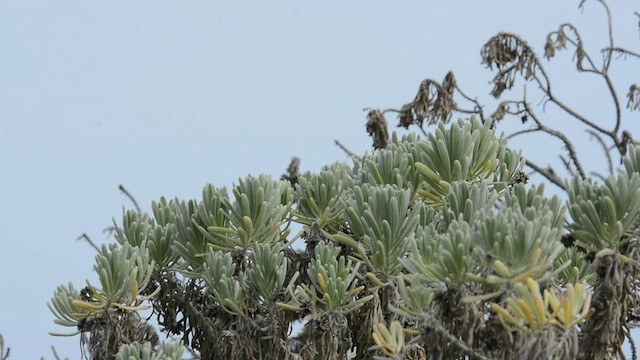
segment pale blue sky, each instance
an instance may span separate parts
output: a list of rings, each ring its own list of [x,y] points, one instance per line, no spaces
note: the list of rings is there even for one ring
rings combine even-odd
[[[589,47],[604,45],[605,22],[598,3],[588,0],[583,14],[577,9],[578,1],[454,1],[299,2],[217,1],[184,2],[152,1],[94,3],[77,1],[4,1],[0,3],[0,198],[0,237],[2,253],[0,268],[0,332],[12,350],[12,359],[52,358],[50,344],[63,356],[79,358],[78,338],[53,338],[46,332],[68,330],[54,324],[46,306],[56,286],[70,281],[79,287],[92,276],[93,249],[75,239],[84,231],[99,243],[110,241],[101,231],[130,204],[116,189],[122,183],[146,210],[159,196],[196,198],[207,181],[225,187],[243,175],[265,173],[280,177],[294,154],[302,159],[302,170],[318,170],[322,165],[347,158],[332,142],[337,138],[358,154],[370,149],[371,141],[365,131],[365,107],[398,107],[412,99],[421,81],[428,76],[440,80],[452,69],[466,93],[489,100],[491,73],[480,65],[479,49],[489,37],[502,30],[519,33],[540,51],[547,33],[568,20],[579,26]],[[612,108],[601,100],[603,84],[592,76],[575,76],[568,53],[549,69],[559,96],[604,124],[611,124]],[[618,44],[638,50],[640,43],[634,7],[630,1],[612,5]],[[513,143],[533,159],[554,164],[561,145],[543,136]],[[639,82],[639,62],[628,61],[612,75],[621,81],[620,93],[625,94],[630,81]],[[602,161],[596,143],[586,143],[578,130],[575,139],[584,146],[586,162]],[[635,137],[640,138],[637,113],[625,116]],[[564,120],[551,113],[554,125]]]

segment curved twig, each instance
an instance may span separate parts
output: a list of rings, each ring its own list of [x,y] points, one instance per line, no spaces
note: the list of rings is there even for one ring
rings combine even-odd
[[[538,57],[534,53],[532,55],[537,68],[544,79],[544,81],[538,77],[538,75],[534,73],[532,77],[538,84],[540,88],[545,94],[549,101],[555,104],[564,111],[581,122],[597,131],[610,136],[617,144],[618,142],[616,134],[618,127],[619,129],[620,116],[617,116],[616,126],[615,131],[606,130],[569,107],[556,97],[552,90],[550,81],[545,69]],[[610,80],[606,74],[606,68],[601,71],[596,69],[589,55],[583,49],[581,55],[585,57],[592,67],[594,73],[597,73],[604,77],[616,104],[617,114],[619,111],[619,103],[617,99],[617,95]],[[579,42],[579,43],[569,38],[565,39],[573,45],[582,49],[581,41],[579,34],[572,24],[567,23],[561,26],[568,27],[575,34]]]
[[[123,185],[120,184],[118,187],[121,192],[130,199],[130,200],[134,205],[137,211],[141,213],[141,209],[134,197],[125,189]]]
[[[388,108],[383,110],[382,109],[381,113],[383,116],[388,112],[402,113],[402,110],[400,110],[393,108]],[[369,108],[364,108],[365,111],[371,109]]]
[[[355,158],[359,158],[359,157],[345,146],[338,140],[336,138],[335,142],[335,146],[336,145],[342,150],[349,156]]]
[[[509,140],[523,134],[531,133],[541,131],[539,128],[527,128],[529,129],[525,129],[517,131],[505,137],[505,139]]]
[[[600,135],[596,132],[590,129],[586,129],[587,134],[588,133],[598,141],[602,147],[605,155],[606,156],[610,175],[613,175],[614,170],[613,167],[613,163],[609,149]]]
[[[611,131],[605,129],[599,126],[590,120],[579,114],[575,111],[569,107],[557,98],[555,96],[551,91],[550,85],[545,92],[548,99],[550,101],[556,105],[561,109],[567,113],[581,122],[597,131],[598,131],[611,137],[615,140],[616,138],[615,133]]]
[[[476,113],[479,115],[480,119],[483,124],[485,123],[485,118],[483,108],[480,104],[477,98],[472,98],[466,95],[460,88],[456,83],[455,89],[462,97],[468,101],[473,103],[474,104],[476,109]]]
[[[638,58],[640,58],[640,53],[635,52],[621,47],[606,47],[601,50],[601,52],[606,52],[617,53],[621,56],[630,56]]]
[[[55,348],[53,345],[51,346],[52,352],[56,360],[61,360],[61,359],[57,353]]]
[[[559,30],[549,35],[556,33],[558,37],[562,36],[563,44],[568,43],[572,45],[576,48],[576,58],[578,72],[589,72],[600,76],[604,79],[613,100],[616,112],[616,119],[614,128],[611,132],[601,128],[565,105],[551,94],[550,86],[547,89],[547,95],[551,101],[557,105],[563,110],[582,122],[598,131],[611,137],[614,142],[618,144],[617,134],[621,124],[621,107],[618,95],[608,74],[608,70],[610,66],[613,51],[618,48],[614,46],[611,23],[612,24],[610,11],[607,4],[601,0],[597,0],[604,6],[607,16],[607,20],[609,40],[610,46],[601,50],[601,52],[606,52],[605,59],[601,69],[597,69],[590,55],[584,49],[582,40],[578,31],[573,24],[567,23],[560,25]],[[582,59],[586,59],[591,68],[587,69],[582,67]],[[568,30],[575,36],[575,40],[570,37],[566,36],[564,29]],[[620,49],[617,51],[626,53],[626,49]],[[549,42],[551,41],[549,36],[548,46],[552,46]],[[549,58],[553,55],[553,50],[550,55]],[[635,55],[632,51],[628,53]],[[580,4],[581,8],[584,1]],[[555,47],[560,49],[560,46]],[[545,70],[541,68],[541,71]]]
[[[4,342],[4,340],[1,334],[0,337],[0,360],[7,360],[10,354],[10,350],[11,350],[8,346],[5,351]]]
[[[592,178],[597,178],[599,181],[604,183],[606,180],[605,176],[598,172],[592,171],[589,173]]]
[[[388,108],[383,110],[379,113],[383,116],[388,112],[399,113],[397,114],[402,114],[405,112],[404,111],[393,108]],[[418,126],[418,127],[426,138],[428,135],[422,126]],[[416,102],[414,101],[404,106],[414,106],[412,105]],[[338,144],[335,145],[337,145],[342,148],[343,147]],[[414,124],[417,125],[419,124]]]
[[[564,23],[559,26],[559,30],[555,32],[559,36],[561,36],[559,32],[562,32],[563,37],[562,39],[567,42],[574,46],[577,49],[573,56],[576,56],[577,66],[577,70],[581,72],[597,72],[599,71],[596,67],[594,62],[589,54],[584,49],[583,42],[579,32],[573,24],[569,23]],[[586,59],[589,64],[591,68],[590,69],[586,69],[582,67],[582,59]],[[567,36],[564,30],[565,28],[569,30],[575,36],[575,40]]]
[[[603,78],[604,78],[610,93],[613,100],[616,111],[616,121],[615,126],[612,132],[608,134],[613,140],[618,145],[617,133],[620,129],[621,123],[622,118],[621,107],[617,93],[613,84],[607,72],[606,71],[601,74]]]
[[[545,169],[530,161],[531,160],[526,160],[525,164],[535,171],[543,176],[548,180],[566,192],[566,187],[562,180],[558,177],[556,173],[550,168]]]
[[[522,103],[526,112],[530,115],[532,119],[538,126],[540,130],[553,136],[561,140],[564,144],[569,155],[579,174],[582,179],[586,179],[586,176],[578,157],[576,150],[572,143],[567,137],[564,133],[548,127],[542,124],[542,123],[526,101],[523,101]]]
[[[604,7],[607,17],[607,22],[609,41],[610,47],[613,48],[614,46],[614,40],[612,26],[612,18],[610,10],[607,3],[606,2],[602,0],[598,0],[599,3]],[[608,57],[607,55],[605,66],[604,64],[603,70],[606,71],[604,72],[608,71],[611,61],[612,57],[610,52]]]
[[[571,164],[570,161],[563,156],[561,155],[559,155],[559,157],[566,169],[569,173],[571,177],[574,177],[575,175],[575,171],[571,168]]]
[[[90,238],[86,233],[84,233],[80,235],[76,240],[84,240],[91,246],[92,246],[99,254],[100,250],[96,245]]]

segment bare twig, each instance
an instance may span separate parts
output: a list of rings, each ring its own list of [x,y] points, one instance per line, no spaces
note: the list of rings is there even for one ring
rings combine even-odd
[[[571,176],[571,177],[575,176],[575,172],[571,167],[571,162],[563,156],[561,154],[559,157],[565,167],[566,170],[568,171]]]
[[[555,51],[565,49],[567,42],[575,47],[575,51],[574,56],[576,60],[576,69],[580,72],[599,72],[594,62],[589,54],[584,49],[582,38],[576,27],[570,23],[564,23],[559,26],[558,30],[550,33],[547,37],[547,41],[545,45],[545,57],[550,60],[555,55]],[[582,61],[586,59],[589,64],[590,68],[585,68]],[[567,35],[567,30],[576,38],[573,39]]]
[[[392,108],[388,108],[380,112],[383,116],[388,112],[401,113],[404,111]],[[370,110],[369,108],[365,108],[364,110]]]
[[[597,179],[602,182],[604,182],[606,180],[605,176],[598,172],[592,171],[588,174],[592,177]]]
[[[600,51],[605,52],[615,53],[624,56],[630,56],[638,58],[640,58],[640,53],[635,52],[621,47],[605,47]]]
[[[555,130],[543,125],[533,110],[525,100],[522,103],[526,111],[531,117],[533,121],[537,124],[540,130],[549,134],[561,140],[564,144],[569,155],[579,174],[581,178],[585,179],[586,177],[585,173],[578,158],[575,148],[572,143],[565,134],[559,131]]]
[[[5,352],[4,341],[2,335],[0,335],[0,360],[7,360],[10,354],[10,350],[11,350],[8,346],[6,349],[6,351]]]
[[[610,133],[604,133],[611,137],[617,145],[618,141],[617,134],[619,130],[621,125],[622,117],[621,107],[617,93],[613,84],[607,72],[603,72],[602,75],[607,85],[607,87],[610,93],[614,103],[616,114],[616,120],[614,128]]]
[[[613,52],[626,53],[626,49],[619,48],[614,46],[611,24],[611,16],[607,4],[603,1],[599,1],[604,7],[607,14],[610,46],[601,50],[605,55],[605,59],[601,69],[597,68],[588,52],[584,50],[583,43],[579,33],[575,26],[569,23],[562,24],[557,31],[550,33],[547,37],[547,42],[545,46],[545,56],[549,59],[554,56],[556,50],[564,49],[567,43],[573,45],[576,49],[575,53],[577,69],[580,72],[589,72],[600,76],[605,80],[608,90],[611,95],[616,111],[616,121],[613,131],[602,131],[605,129],[599,129],[598,131],[611,137],[617,144],[617,134],[621,124],[621,108],[618,95],[608,74],[609,69]],[[548,95],[551,100],[566,111],[562,104],[550,94],[550,88],[548,88]],[[584,68],[582,65],[582,59],[586,59],[589,64],[590,68]],[[567,32],[572,33],[575,39],[567,36]],[[570,112],[571,115],[584,122],[585,118],[580,119]],[[632,51],[628,54],[634,54]]]
[[[54,356],[56,360],[60,360],[60,358],[56,351],[54,346],[51,346],[52,351]]]
[[[614,40],[612,26],[612,19],[610,10],[606,1],[601,0],[597,0],[604,8],[607,16],[607,20],[608,38],[610,44],[610,48],[614,46]],[[605,71],[609,68],[610,64],[610,56],[605,58],[605,62],[603,65],[603,71]],[[586,0],[581,0],[578,8],[583,9],[583,6]]]
[[[599,142],[607,159],[608,166],[610,175],[613,175],[614,170],[613,165],[613,163],[609,149],[605,143],[602,137],[596,132],[590,129],[587,129],[586,132],[588,133]]]
[[[113,235],[113,233],[117,231],[117,227],[115,226],[110,226],[105,228],[101,231],[105,234],[107,234],[106,238],[107,237],[108,238]]]
[[[397,113],[400,118],[407,115],[407,111],[411,111],[409,110],[405,110],[405,111],[392,108],[388,108],[380,112],[383,117],[387,112],[392,112]],[[421,125],[417,124],[419,128],[426,138],[427,134],[423,127]],[[406,104],[405,107],[413,106],[413,103],[409,103],[411,104]],[[399,126],[398,124],[398,127],[403,126],[402,123],[402,119]]]
[[[592,73],[601,77],[605,82],[615,108],[615,123],[610,130],[598,124],[565,103],[554,93],[550,78],[538,55],[524,39],[513,33],[501,32],[489,39],[483,46],[481,51],[482,63],[494,71],[492,96],[500,98],[504,91],[512,88],[518,77],[535,83],[544,95],[541,106],[544,111],[547,103],[551,103],[588,128],[588,133],[595,137],[601,144],[605,144],[604,140],[610,138],[620,154],[624,155],[629,140],[619,134],[622,122],[622,106],[617,92],[608,72],[614,54],[627,55],[640,58],[640,54],[615,45],[613,34],[611,12],[606,0],[596,0],[602,5],[606,14],[608,45],[600,51],[604,54],[602,63],[597,66],[591,54],[585,50],[583,40],[577,28],[571,23],[562,23],[555,32],[548,33],[544,56],[549,59],[553,57],[557,51],[572,47],[578,72]],[[484,122],[483,108],[478,101],[462,91],[458,85],[452,73],[448,73],[442,83],[429,79],[422,82],[417,96],[412,102],[404,105],[401,110],[391,109],[386,110],[400,113],[400,126],[407,127],[412,124],[417,124],[424,133],[422,125],[424,119],[432,121],[439,118],[446,122],[453,112],[479,115]],[[523,124],[531,118],[535,123],[535,127],[514,132],[506,137],[510,139],[528,133],[543,132],[559,139],[567,151],[569,157],[560,157],[570,174],[577,173],[583,180],[587,176],[569,135],[543,124],[526,100],[526,84],[522,101],[502,101],[495,112],[488,117],[497,121],[503,118],[506,114],[520,116]],[[636,85],[632,85],[629,92],[627,107],[633,110],[640,109],[640,91]],[[564,185],[558,176],[549,168],[542,174],[555,184],[564,189]],[[454,101],[453,96],[456,91],[461,98],[473,104],[473,108],[462,108]],[[604,145],[610,174],[613,172],[613,162],[611,154]],[[579,7],[582,8],[586,0],[581,0]],[[640,13],[635,13],[640,19]]]
[[[599,3],[604,7],[607,17],[607,22],[609,42],[611,48],[614,48],[614,40],[612,26],[612,19],[610,10],[607,3],[606,2],[602,0],[598,0]],[[603,72],[607,72],[611,63],[611,59],[612,57],[610,52],[609,55],[606,57],[606,61],[603,67]]]
[[[535,53],[525,40],[517,35],[510,33],[502,32],[491,38],[483,48],[483,63],[490,67],[496,66],[499,71],[494,77],[493,81],[495,85],[493,92],[494,96],[499,97],[503,90],[509,88],[513,85],[515,73],[519,73],[527,80],[533,79],[551,102],[570,115],[586,125],[596,130],[613,138],[614,142],[618,142],[615,132],[604,129],[566,105],[554,95],[548,75],[544,67]],[[580,50],[580,56],[589,57],[584,51]],[[581,46],[576,42],[572,42],[577,46]],[[504,66],[510,63],[514,64],[510,66]],[[538,72],[542,77],[538,76]]]
[[[141,213],[141,209],[134,197],[125,189],[123,185],[119,185],[119,187],[118,187],[121,192],[127,196],[134,205],[137,211]]]
[[[355,158],[359,158],[358,156],[343,145],[339,140],[335,140],[335,144],[349,156]]]
[[[551,92],[550,85],[546,91],[546,95],[550,101],[556,105],[561,109],[579,121],[592,128],[615,139],[615,133],[607,130],[599,126],[593,122],[578,113],[574,110],[569,107],[561,101]]]
[[[90,238],[86,233],[84,233],[80,235],[76,240],[84,240],[88,243],[98,252],[100,252],[100,250]]]
[[[530,161],[526,159],[526,165],[535,171],[543,176],[548,180],[562,189],[566,191],[566,187],[562,180],[558,176],[553,169],[549,168],[545,169]]]
[[[462,97],[468,101],[473,103],[475,107],[475,113],[479,114],[480,119],[483,124],[485,123],[485,118],[483,108],[480,104],[477,98],[470,98],[472,97],[466,95],[462,90],[456,83],[455,89]]]
[[[540,129],[538,128],[527,128],[529,129],[525,129],[517,131],[505,137],[508,140],[524,134],[536,132],[540,131]]]
[[[526,100],[526,88],[523,101],[505,101],[501,103],[500,110],[503,114],[520,115],[524,114],[531,117],[537,127],[521,130],[509,135],[506,139],[510,139],[523,134],[537,132],[543,132],[548,134],[561,140],[565,147],[573,164],[582,178],[586,177],[573,145],[567,136],[563,133],[557,130],[551,128],[543,124]],[[567,169],[572,173],[571,166],[561,157]],[[515,110],[510,107],[515,105]]]
[[[473,115],[474,114],[478,114],[478,110],[477,112],[474,108],[474,110],[470,110],[457,107],[456,107],[455,111],[458,112],[465,114],[469,114]]]

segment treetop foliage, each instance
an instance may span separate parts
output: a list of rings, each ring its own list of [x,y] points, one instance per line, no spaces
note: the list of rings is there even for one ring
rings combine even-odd
[[[442,82],[423,80],[415,99],[398,110],[369,110],[367,126],[376,150],[353,158],[351,163],[334,163],[317,172],[298,173],[299,160],[294,160],[280,181],[265,175],[241,177],[229,190],[207,184],[200,199],[161,199],[151,204],[151,211],[126,210],[115,226],[115,243],[98,248],[94,268],[99,284],[59,285],[48,305],[58,325],[73,329],[69,336],[79,335],[83,355],[93,359],[182,359],[185,351],[200,359],[574,359],[623,359],[622,344],[639,319],[640,149],[629,133],[622,130],[622,105],[608,74],[614,55],[640,56],[611,42],[603,51],[603,64],[598,67],[584,48],[577,28],[565,23],[548,36],[544,56],[549,59],[562,50],[573,47],[577,71],[596,74],[604,79],[617,113],[612,128],[603,127],[565,105],[553,91],[540,56],[519,36],[500,32],[482,47],[482,63],[496,71],[491,94],[498,98],[508,93],[517,78],[536,84],[547,100],[584,126],[602,146],[610,169],[609,174],[588,177],[570,137],[545,124],[526,99],[503,101],[489,117],[478,102],[461,91],[452,72]],[[567,150],[563,160],[570,178],[564,181],[555,170],[536,165],[508,146],[508,139],[529,132],[543,133],[561,141]],[[567,192],[567,200],[544,194],[544,185],[527,184],[526,166]],[[533,123],[532,127],[508,136],[496,134],[498,123],[511,115]],[[401,127],[418,126],[422,134],[388,135],[385,113],[397,112]],[[161,342],[155,329],[138,312],[150,308],[168,342]],[[629,87],[628,110],[638,110],[638,85]],[[304,321],[304,331],[291,335],[292,324]],[[614,170],[613,153],[620,157],[623,167]],[[606,1],[595,1],[603,5],[610,27],[611,19]],[[469,110],[459,105],[460,97],[474,106]],[[450,121],[454,113],[469,118]],[[0,357],[5,356],[0,337]]]
[[[628,297],[635,297],[623,284],[607,282],[610,267],[635,267],[640,196],[640,176],[635,169],[640,149],[631,146],[623,170],[601,183],[576,176],[566,184],[570,198],[565,206],[558,196],[545,197],[543,185],[526,185],[521,154],[507,148],[504,138],[496,138],[492,122],[474,119],[439,125],[428,137],[393,135],[388,146],[353,160],[353,164],[337,163],[318,172],[299,174],[297,183],[262,176],[241,178],[230,191],[207,184],[199,200],[162,199],[152,204],[152,215],[136,210],[125,211],[115,236],[118,243],[101,248],[94,267],[101,283],[78,290],[72,285],[58,287],[50,304],[59,325],[74,327],[83,339],[88,335],[90,358],[179,358],[185,348],[202,358],[268,358],[339,359],[351,351],[359,358],[462,358],[469,356],[480,358],[575,358],[600,332],[586,332],[587,326],[604,327],[593,314],[592,303],[611,301],[609,293],[597,293],[598,287],[614,287]],[[137,314],[149,303],[162,331],[182,337],[180,342],[161,344],[151,326]],[[308,321],[300,336],[289,336],[291,324],[300,318]],[[302,224],[302,230],[292,236],[292,223]],[[293,242],[304,240],[305,249],[295,250]]]

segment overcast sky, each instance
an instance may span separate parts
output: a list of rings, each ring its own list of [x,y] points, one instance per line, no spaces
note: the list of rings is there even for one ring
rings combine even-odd
[[[52,358],[51,344],[62,357],[79,358],[79,338],[54,338],[46,333],[72,330],[56,326],[46,305],[57,285],[71,282],[81,289],[86,278],[93,279],[94,250],[75,238],[84,232],[99,244],[113,241],[101,232],[131,204],[117,189],[122,183],[148,211],[150,202],[161,197],[197,198],[206,182],[225,187],[248,174],[268,173],[279,178],[294,155],[301,158],[301,171],[318,170],[322,165],[348,157],[332,143],[337,138],[357,154],[371,149],[365,129],[365,107],[398,107],[412,100],[421,81],[428,77],[440,80],[452,69],[468,94],[489,101],[491,72],[480,66],[479,48],[497,31],[508,31],[523,35],[536,50],[542,50],[546,34],[564,22],[573,22],[581,29],[589,50],[606,45],[606,22],[598,2],[587,0],[584,12],[577,9],[579,1],[538,0],[534,1],[329,1],[319,2],[279,1],[272,5],[256,1],[150,2],[22,1],[0,2],[0,255],[0,332],[12,350],[12,359]],[[590,75],[575,76],[569,52],[548,67],[559,96],[606,127],[611,127],[613,111],[600,80]],[[618,44],[639,50],[637,2],[616,2],[612,7]],[[527,137],[512,143],[541,164],[554,163],[563,146],[545,137]],[[624,95],[631,82],[639,83],[640,63],[629,60],[612,73]],[[579,144],[589,169],[601,169],[602,156],[597,144],[585,142],[581,130],[571,135]],[[549,123],[570,131],[574,123],[548,110]],[[625,127],[640,139],[638,113],[626,114]]]

